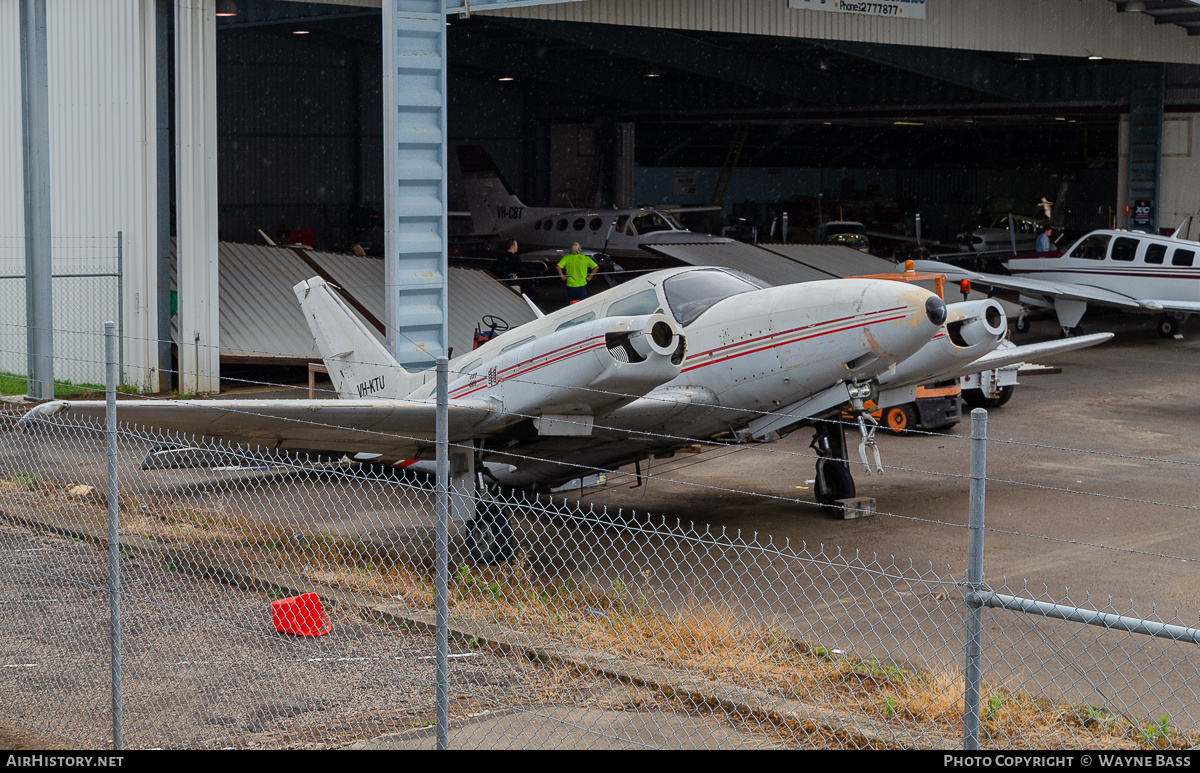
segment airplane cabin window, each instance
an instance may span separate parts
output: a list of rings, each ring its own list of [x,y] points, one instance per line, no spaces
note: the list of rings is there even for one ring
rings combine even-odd
[[[675,275],[666,279],[663,286],[669,306],[677,322],[686,327],[719,301],[729,297],[769,286],[744,274],[715,269],[700,271],[693,271]]]
[[[568,226],[568,221],[564,218],[558,221],[556,226],[558,231],[565,231]]]
[[[1174,266],[1179,266],[1188,267],[1192,266],[1195,253],[1193,250],[1183,250],[1178,248],[1173,252],[1171,264]]]
[[[598,217],[590,219],[589,226],[590,230],[594,231],[598,231],[601,227],[602,223],[602,219]]]
[[[1095,234],[1086,238],[1078,244],[1068,257],[1095,260],[1104,260],[1107,251],[1108,243],[1112,236],[1105,234]]]
[[[577,218],[573,223],[574,230],[579,231],[583,230],[586,222],[584,218]]]
[[[1139,243],[1137,239],[1126,237],[1119,237],[1114,241],[1111,254],[1112,261],[1133,261],[1136,255]]]
[[[556,331],[587,322],[592,321],[595,317],[595,312],[590,312],[586,314],[563,323],[556,328]]]
[[[655,313],[659,307],[657,291],[652,288],[615,302],[608,307],[605,316],[610,317],[647,315]]]
[[[529,337],[505,347],[501,349],[501,354],[517,348],[532,342],[536,340],[536,337]]]
[[[1145,263],[1150,264],[1163,264],[1167,246],[1162,244],[1150,244],[1147,248],[1144,259]]]

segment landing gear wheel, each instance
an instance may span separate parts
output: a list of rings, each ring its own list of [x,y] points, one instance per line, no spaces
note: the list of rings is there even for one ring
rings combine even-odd
[[[466,547],[472,559],[481,564],[494,565],[502,563],[511,558],[513,551],[514,535],[508,517],[495,502],[480,502],[477,506],[474,518],[466,524]]]
[[[855,484],[846,463],[835,460],[823,460],[818,461],[815,495],[818,502],[823,505],[833,505],[837,500],[854,497],[856,492]]]
[[[1179,331],[1181,326],[1179,322],[1175,317],[1168,315],[1161,315],[1156,321],[1156,330],[1159,337],[1166,338],[1173,338]]]
[[[1028,317],[1025,313],[1020,313],[1015,322],[1015,331],[1022,334],[1028,332],[1030,328],[1030,323]]]
[[[972,389],[963,391],[962,396],[965,403],[974,408],[994,409],[1005,405],[1011,398],[1015,389],[1012,385],[999,387],[996,397],[985,396],[981,390]]]
[[[889,407],[884,414],[884,424],[891,433],[898,435],[902,435],[913,429],[917,423],[916,417],[911,407],[907,405]]]

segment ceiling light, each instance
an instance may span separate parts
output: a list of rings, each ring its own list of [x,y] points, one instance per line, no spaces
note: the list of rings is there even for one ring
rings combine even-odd
[[[656,72],[649,72],[645,74],[645,77],[650,78],[654,78],[661,77],[661,74]]]
[[[1103,57],[1098,55],[1091,55],[1087,57],[1087,59],[1092,61],[1101,60],[1104,58]]]
[[[509,82],[514,81],[514,78],[509,76],[506,76],[498,78],[498,81],[503,82]]]
[[[1018,54],[1015,58],[1016,61],[1020,61],[1024,62],[1033,61],[1035,57],[1031,54]]]
[[[220,17],[234,17],[238,15],[239,10],[234,0],[217,0],[215,12],[215,16]]]
[[[292,34],[299,35],[305,35],[310,34],[310,30],[293,30]]]
[[[902,126],[921,126],[926,125],[922,122],[904,121],[895,121],[893,125]]]
[[[1147,9],[1144,0],[1130,0],[1124,4],[1123,11],[1129,13],[1144,13]]]

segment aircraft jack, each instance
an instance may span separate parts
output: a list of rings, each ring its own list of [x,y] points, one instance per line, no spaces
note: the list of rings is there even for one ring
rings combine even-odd
[[[846,520],[864,518],[874,516],[877,512],[877,505],[875,497],[852,497],[836,500],[835,504],[842,508],[841,519]]]

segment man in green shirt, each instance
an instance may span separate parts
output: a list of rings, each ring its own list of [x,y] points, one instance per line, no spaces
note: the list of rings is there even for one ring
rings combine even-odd
[[[566,283],[566,297],[568,304],[577,302],[587,298],[587,290],[586,286],[598,270],[598,266],[591,257],[581,254],[581,247],[579,243],[573,243],[569,254],[565,255],[558,263],[556,267],[557,273]]]

